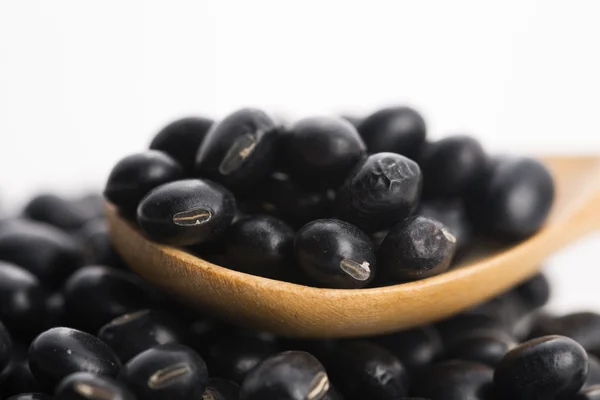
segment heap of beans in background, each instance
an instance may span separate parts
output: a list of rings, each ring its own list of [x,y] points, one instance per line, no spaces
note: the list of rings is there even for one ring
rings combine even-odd
[[[258,109],[241,109],[216,122],[202,118],[186,118],[168,125],[153,140],[149,150],[123,158],[110,173],[104,194],[125,217],[136,221],[148,238],[161,243],[182,247],[222,266],[260,276],[331,288],[360,288],[372,284],[377,272],[377,284],[404,282],[426,278],[446,271],[457,257],[472,245],[474,235],[507,242],[522,240],[535,233],[545,221],[553,202],[554,187],[551,175],[541,162],[521,157],[489,157],[477,141],[467,136],[451,136],[435,142],[427,142],[425,121],[417,112],[407,107],[393,107],[379,111],[354,124],[340,117],[309,117],[286,126]]]
[[[549,297],[549,284],[541,274],[504,294],[459,315],[432,325],[375,337],[339,340],[302,340],[278,337],[265,332],[254,332],[224,324],[187,308],[129,271],[110,244],[101,206],[95,197],[73,200],[43,194],[29,202],[22,215],[0,222],[0,305],[0,398],[15,400],[278,400],[404,400],[409,399],[442,400],[585,400],[600,399],[600,341],[600,314],[585,312],[562,316],[549,315],[541,309]]]

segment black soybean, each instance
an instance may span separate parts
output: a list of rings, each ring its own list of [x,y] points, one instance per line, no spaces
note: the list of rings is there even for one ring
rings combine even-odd
[[[532,332],[532,336],[537,337],[549,335],[557,335],[566,336],[576,341],[588,351],[592,352],[596,352],[600,350],[600,314],[589,312],[577,312],[559,317],[547,319]]]
[[[455,344],[446,352],[446,359],[455,359],[478,362],[494,368],[509,350],[510,351],[517,344],[512,340],[500,338],[495,335],[487,335],[483,332],[482,334],[464,339]]]
[[[359,163],[366,153],[366,147],[356,129],[346,120],[333,117],[312,117],[299,120],[292,126],[291,131],[282,139],[288,168],[293,179],[309,189],[317,189],[336,188],[340,186],[350,171]]]
[[[487,394],[493,379],[494,370],[486,365],[474,362],[459,360],[450,360],[434,364],[425,370],[413,389],[413,394],[435,400],[488,400]]]
[[[491,236],[500,240],[509,241],[520,240],[530,236],[539,230],[545,221],[553,204],[555,193],[554,182],[551,174],[544,164],[536,160],[526,158],[506,157],[495,161],[489,172],[478,180],[477,184],[471,189],[467,199],[467,210],[474,225]]]
[[[484,171],[488,163],[487,157],[481,145],[473,138],[466,136],[452,136],[440,140],[429,145],[425,152],[423,164],[424,184],[424,195],[428,197],[441,198],[452,198],[465,195],[473,184]]]
[[[439,221],[444,224],[456,239],[456,247],[458,252],[464,251],[469,245],[473,237],[474,232],[465,210],[464,205],[461,201],[453,200],[455,201],[431,201],[422,203],[416,214]]]
[[[294,232],[292,228],[284,222],[274,217],[266,215],[253,215],[239,220],[230,227],[226,235],[226,255],[231,267],[240,271],[260,276],[275,278],[283,278],[286,274],[286,267],[289,268],[293,251]]]
[[[540,308],[546,304],[550,297],[550,285],[544,274],[538,273],[523,283],[516,287],[515,291],[528,306],[532,309]]]
[[[363,161],[351,172],[338,193],[336,201],[336,213],[342,219],[347,221],[368,232],[372,232],[386,229],[398,222],[403,220],[416,210],[420,196],[422,184],[420,168],[417,163],[402,155],[391,153],[378,153],[370,156]]]
[[[575,341],[567,337],[554,335],[539,338],[523,343],[506,354],[496,368],[494,376],[494,382],[497,389],[503,394],[513,399],[545,399],[573,395],[581,388],[585,381],[588,371],[588,359],[585,350]]]
[[[27,271],[12,264],[0,262],[0,318],[10,331],[14,334],[22,335],[29,339],[38,333],[43,327],[43,323],[39,317],[44,314],[46,296],[46,292],[41,286],[37,278]]]
[[[246,376],[241,387],[240,400],[286,399],[291,400],[322,399],[329,389],[329,379],[323,365],[313,356],[306,352],[294,351],[287,351],[270,357],[264,361]]]
[[[153,150],[158,150],[164,152],[181,164],[189,173],[193,172],[197,153],[205,137],[213,123],[211,119],[200,117],[186,117],[171,122],[160,130],[153,139],[150,144],[149,148]]]
[[[137,213],[137,220],[141,228],[151,239],[163,243],[182,246],[196,244],[209,241],[214,241],[220,237],[231,223],[235,213],[235,200],[231,192],[219,184],[207,180],[189,179],[169,183],[158,187],[150,192],[140,203]]]
[[[96,211],[83,203],[63,198],[54,194],[40,194],[31,200],[24,208],[23,213],[27,218],[50,224],[62,229],[70,231],[78,229],[82,226],[89,220],[95,217]]]
[[[312,278],[325,286],[337,288],[358,288],[366,286],[374,277],[376,265],[376,261],[371,240],[366,234],[347,222],[333,219],[322,219],[308,223],[297,233],[294,245],[295,258],[299,266]]]
[[[210,378],[204,393],[202,400],[239,400],[239,393],[240,389],[239,385],[231,381],[221,378]]]
[[[114,400],[135,400],[134,396],[125,386],[114,379],[86,372],[79,372],[67,376],[60,382],[56,389],[54,400]]]
[[[166,314],[158,311],[145,309],[120,316],[102,327],[98,333],[98,337],[111,347],[119,357],[121,362],[125,363],[139,353],[157,345],[163,344],[184,342],[185,338],[182,328],[177,321]]]
[[[456,239],[447,227],[438,221],[430,218],[418,216],[406,220],[395,225],[389,232],[378,249],[377,258],[381,269],[390,277],[399,281],[410,281],[422,279],[442,273],[448,269],[455,253],[456,245]]]
[[[67,375],[77,372],[88,372],[101,375],[114,376],[118,374],[121,365],[117,356],[106,344],[96,337],[87,333],[70,328],[56,327],[42,333],[33,340],[30,346],[28,354],[29,365],[32,373],[39,383],[48,390],[53,390],[58,383]]]
[[[369,152],[373,153],[384,152],[388,151],[403,155],[412,159],[416,159],[420,153],[425,144],[426,134],[426,125],[422,116],[415,110],[409,107],[388,107],[375,112],[360,122],[358,126],[359,131],[368,148]]]
[[[228,187],[233,189],[249,187],[267,175],[275,159],[275,147],[278,142],[279,130],[275,121],[263,111],[252,108],[244,108],[233,113],[222,120],[213,124],[200,147],[196,157],[195,171],[198,177],[211,179],[221,183]]]
[[[13,222],[10,227],[0,230],[0,259],[16,264],[37,276],[43,285],[53,288],[59,287],[70,274],[83,264],[83,255],[74,239],[59,229],[47,224],[22,220]]]
[[[203,359],[191,349],[181,344],[167,344],[154,347],[139,354],[124,365],[119,376],[119,380],[127,385],[139,399],[150,400],[176,400],[201,399],[208,382],[208,373],[206,365]]]
[[[526,338],[534,322],[534,318],[528,305],[524,304],[520,297],[516,294],[514,290],[511,290],[476,306],[466,311],[465,314],[486,316],[495,320],[501,323],[505,331],[513,336],[517,339],[522,339]]]
[[[348,341],[339,343],[326,358],[326,366],[333,382],[343,395],[349,399],[367,399],[394,400],[399,397],[404,396],[409,392],[407,371],[397,357],[384,348],[371,342],[361,341]],[[384,375],[386,379],[381,379]]]
[[[266,358],[277,352],[278,348],[274,343],[260,338],[244,335],[231,335],[222,338],[215,343],[209,351],[209,357],[211,369],[211,373],[234,381],[240,384],[249,372]]]
[[[145,152],[129,155],[118,162],[113,168],[108,178],[104,191],[104,196],[118,208],[122,214],[130,218],[135,218],[138,205],[144,196],[157,186],[184,178],[185,174],[183,167],[167,154],[153,149]]]
[[[429,364],[441,355],[443,350],[441,339],[435,328],[428,326],[424,326],[409,330],[403,331],[373,338],[374,341],[384,347],[396,356],[407,370],[409,373],[416,373]]]
[[[88,266],[79,270],[70,277],[66,283],[64,291],[67,317],[71,325],[91,333],[96,333],[103,325],[124,314],[149,307],[155,303],[154,294],[148,289],[143,281],[137,276],[127,272],[103,266]]]
[[[440,322],[435,325],[446,348],[450,348],[459,342],[469,338],[485,335],[495,337],[503,340],[510,341],[512,337],[510,330],[502,321],[492,316],[483,314],[460,314]]]

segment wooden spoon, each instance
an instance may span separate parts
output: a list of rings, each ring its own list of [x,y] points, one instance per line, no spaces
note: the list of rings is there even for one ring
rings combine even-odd
[[[120,218],[111,204],[107,207],[111,234],[115,247],[132,269],[150,281],[180,295],[201,310],[237,324],[286,336],[305,337],[350,337],[383,333],[433,322],[473,306],[505,291],[536,273],[545,259],[557,250],[575,239],[600,227],[600,157],[558,157],[543,158],[552,173],[556,182],[557,194],[551,215],[544,228],[531,238],[494,254],[489,254],[440,275],[419,281],[391,286],[356,290],[322,289],[263,278],[220,267],[177,249],[157,244],[147,240],[133,224]]]

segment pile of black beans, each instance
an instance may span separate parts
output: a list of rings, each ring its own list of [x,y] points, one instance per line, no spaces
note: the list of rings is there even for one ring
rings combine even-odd
[[[357,288],[372,280],[377,260],[391,282],[419,279],[443,271],[460,250],[481,236],[505,242],[521,240],[540,228],[552,203],[553,187],[549,173],[536,161],[519,158],[488,158],[474,140],[461,136],[426,144],[424,120],[413,109],[397,108],[380,111],[358,123],[358,129],[343,118],[311,118],[287,127],[257,110],[240,110],[217,124],[203,118],[188,118],[169,125],[153,139],[152,150],[125,158],[113,169],[103,196],[91,194],[77,199],[42,193],[29,201],[18,215],[0,218],[0,398],[14,400],[429,400],[600,400],[600,314],[586,312],[556,316],[543,309],[550,296],[549,283],[541,274],[499,296],[451,318],[431,325],[374,337],[312,340],[278,337],[266,332],[256,332],[208,317],[130,272],[110,241],[103,206],[105,196],[151,239],[182,247],[227,266],[255,274],[341,288]],[[308,274],[294,279],[296,264]],[[398,252],[396,244],[404,246],[405,252]]]
[[[0,398],[14,400],[372,400],[583,400],[600,399],[600,318],[600,314],[585,312],[555,317],[543,309],[551,294],[548,282],[542,274],[481,305],[436,324],[380,336],[351,339],[308,340],[278,337],[266,332],[254,332],[207,317],[152,286],[128,270],[110,243],[100,198],[92,196],[76,200],[41,194],[26,205],[22,214],[0,221]]]
[[[136,222],[147,237],[154,241],[182,248],[225,267],[260,276],[315,286],[348,289],[419,280],[444,272],[475,243],[474,237],[503,242],[515,242],[531,236],[543,225],[554,200],[554,186],[551,174],[540,161],[521,157],[489,156],[475,139],[465,135],[450,136],[437,141],[427,141],[425,121],[418,112],[408,107],[388,107],[360,120],[338,117],[308,117],[289,124],[255,108],[241,109],[216,122],[205,118],[185,118],[169,124],[154,137],[148,150],[125,157],[112,169],[104,193],[124,217]]]

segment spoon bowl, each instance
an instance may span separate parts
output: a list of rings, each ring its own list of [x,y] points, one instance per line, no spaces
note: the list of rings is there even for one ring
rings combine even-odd
[[[290,337],[318,338],[337,337],[353,337],[386,333],[437,321],[485,301],[509,289],[536,273],[545,259],[557,250],[574,240],[600,227],[600,211],[597,207],[600,196],[600,157],[590,156],[571,157],[557,156],[542,158],[555,179],[556,196],[552,211],[544,227],[533,236],[517,244],[466,262],[440,275],[414,282],[367,289],[327,289],[311,287],[259,277],[224,268],[201,259],[182,250],[158,244],[146,239],[134,224],[120,217],[113,205],[106,204],[112,241],[116,249],[133,270],[151,282],[180,296],[201,311],[239,325]]]

